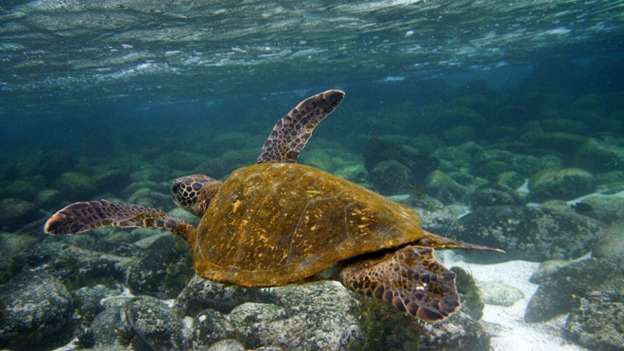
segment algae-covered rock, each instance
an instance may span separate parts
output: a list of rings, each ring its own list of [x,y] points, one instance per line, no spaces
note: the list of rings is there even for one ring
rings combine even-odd
[[[473,127],[467,126],[458,126],[446,130],[443,134],[444,140],[447,144],[452,145],[457,145],[465,143],[471,141],[475,140],[477,133]]]
[[[235,307],[229,315],[229,319],[234,327],[241,332],[244,339],[244,344],[249,348],[254,348],[262,346],[279,346],[291,349],[295,348],[300,344],[301,340],[295,340],[292,335],[293,331],[291,322],[286,320],[289,316],[286,310],[282,307],[273,304],[248,302]]]
[[[477,189],[469,195],[469,200],[470,204],[473,209],[490,206],[509,205],[521,205],[523,202],[519,195],[507,188],[501,187],[495,187],[485,186]]]
[[[583,166],[593,170],[601,172],[618,170],[620,171],[624,171],[624,147],[596,139],[592,138],[581,146],[578,150],[576,154],[577,163],[582,164]]]
[[[505,255],[490,254],[485,256],[469,252],[463,253],[466,257],[477,258],[491,262],[519,259],[533,261],[542,261],[548,259],[566,259],[577,258],[587,253],[600,236],[603,225],[591,218],[572,213],[562,213],[535,207],[515,206],[492,206],[479,208],[457,220],[448,232],[455,233],[457,239],[471,242],[491,247],[496,247],[506,251]]]
[[[401,145],[389,140],[378,138],[370,138],[364,146],[362,150],[362,155],[364,160],[364,164],[367,170],[372,171],[380,162],[393,160],[399,162],[409,169],[413,177],[415,182],[420,182],[424,180],[430,172],[434,170],[438,164],[438,160],[428,154],[410,146],[405,145]]]
[[[16,230],[27,224],[36,220],[40,217],[37,206],[30,202],[18,199],[11,198],[8,198],[0,200],[0,230],[7,231],[11,231]]]
[[[155,296],[162,298],[169,298],[177,296],[187,285],[193,274],[192,266],[188,246],[180,238],[169,235],[163,235],[153,242],[146,248],[144,256],[130,264],[128,275],[128,286],[134,294],[145,294]]]
[[[500,281],[486,281],[478,284],[481,297],[484,303],[492,305],[503,306],[508,307],[512,305],[516,302],[525,297],[522,291],[513,286],[512,286]]]
[[[94,181],[88,176],[82,173],[74,172],[64,172],[54,181],[54,187],[62,193],[65,199],[69,201],[78,200],[84,200],[89,199],[96,194],[97,189]]]
[[[530,178],[530,200],[540,202],[552,199],[570,200],[592,192],[595,187],[594,176],[589,172],[576,168],[565,168],[567,169],[551,170],[541,172]]]
[[[616,300],[612,297],[600,292],[594,292],[585,297],[581,297],[578,302],[578,307],[572,310],[567,320],[564,331],[568,339],[581,345],[591,350],[612,351],[620,351],[624,349],[624,334],[621,329],[624,318],[624,299],[621,298]]]
[[[332,172],[334,170],[336,165],[330,154],[326,150],[318,148],[310,149],[305,152],[300,159],[300,162],[328,172]]]
[[[372,183],[380,194],[385,195],[403,194],[408,192],[413,189],[414,176],[410,170],[403,164],[395,160],[379,162],[370,172],[369,175]]]
[[[209,347],[206,351],[245,351],[244,346],[238,340],[234,339],[226,339],[218,342]],[[255,350],[262,350],[267,349],[268,351],[277,350],[284,350],[280,348],[259,348]]]
[[[592,197],[585,198],[579,203],[575,205],[577,209],[581,209],[583,214],[595,218],[608,224],[624,221],[624,198],[617,196],[590,196]],[[585,207],[578,207],[581,206]]]
[[[195,274],[187,285],[177,298],[177,306],[185,310],[188,314],[193,315],[202,310],[209,309],[214,309],[223,313],[228,313],[235,307],[245,302],[258,300],[261,294],[259,289],[247,288],[226,284],[220,283],[202,278]]]
[[[132,299],[125,303],[120,312],[121,318],[122,332],[130,339],[134,349],[165,350],[183,350],[183,325],[176,310],[168,307],[166,303],[153,297],[141,296]]]
[[[521,175],[517,172],[513,171],[505,171],[498,174],[496,178],[499,185],[512,189],[516,189],[522,186],[526,182],[526,178]]]
[[[620,296],[624,292],[624,267],[618,260],[590,258],[579,261],[575,261],[554,266],[549,269],[548,273],[539,273],[539,279],[531,277],[531,281],[539,282],[540,286],[529,302],[524,319],[528,322],[542,322],[559,315],[571,312],[579,307],[577,298],[590,296],[597,290],[614,297]]]
[[[470,108],[466,107],[452,107],[441,111],[436,115],[435,119],[438,124],[445,126],[450,126],[465,125],[469,126],[480,127],[487,124],[487,120],[480,114],[474,110]]]
[[[610,172],[602,173],[595,175],[596,183],[596,187],[598,192],[606,194],[611,194],[619,192],[624,190],[624,172],[620,171],[612,171]]]
[[[437,170],[429,174],[431,175],[427,178],[426,185],[428,194],[446,203],[460,202],[465,200],[468,196],[469,190],[455,181],[448,175],[441,171]]]
[[[189,172],[206,160],[206,156],[190,152],[180,151],[175,151],[158,156],[154,161],[154,165],[161,170],[171,170]]]
[[[41,340],[54,334],[70,322],[73,309],[71,296],[65,287],[59,280],[43,271],[25,271],[10,280],[0,292],[0,342],[10,348],[31,349],[36,348]]]
[[[55,189],[44,189],[39,191],[35,199],[36,203],[40,206],[46,208],[55,208],[64,200],[63,197],[64,195],[59,191]]]
[[[192,331],[193,331],[189,341],[191,349],[196,350],[208,347],[221,341],[227,339],[242,339],[242,335],[236,329],[232,324],[227,316],[213,309],[207,309],[197,314],[193,320]]]
[[[467,314],[475,320],[479,320],[483,314],[484,303],[481,297],[481,292],[475,281],[469,273],[460,267],[452,267],[450,270],[456,273],[456,284],[462,306],[462,311]]]

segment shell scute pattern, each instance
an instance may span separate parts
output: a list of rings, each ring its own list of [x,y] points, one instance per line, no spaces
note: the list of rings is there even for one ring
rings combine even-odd
[[[283,285],[309,277],[330,267],[337,262],[358,255],[415,241],[423,236],[415,213],[409,221],[404,221],[402,208],[379,195],[368,191],[336,176],[314,168],[297,164],[273,164],[268,163],[249,166],[234,171],[228,178],[208,208],[209,216],[204,216],[198,229],[198,239],[193,248],[202,259],[194,261],[196,271],[206,278],[220,280],[227,279],[243,286],[260,286]]]

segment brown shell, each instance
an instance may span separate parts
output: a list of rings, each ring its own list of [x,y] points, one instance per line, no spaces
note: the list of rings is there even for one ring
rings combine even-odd
[[[415,241],[423,237],[418,218],[410,208],[391,201],[380,195],[348,181],[318,169],[299,164],[263,163],[238,169],[231,174],[211,202],[198,227],[198,233],[191,245],[195,270],[204,278],[246,286],[272,286],[283,285],[310,277],[332,266],[337,262],[359,255]]]

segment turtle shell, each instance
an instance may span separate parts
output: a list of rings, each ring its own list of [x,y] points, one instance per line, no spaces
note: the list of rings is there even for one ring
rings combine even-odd
[[[337,262],[360,255],[416,241],[424,236],[417,215],[408,207],[391,201],[378,194],[329,173],[304,165],[288,163],[263,163],[237,169],[228,177],[212,200],[199,225],[197,234],[191,243],[195,271],[205,278],[245,286],[273,286],[284,285],[310,277],[332,266]]]

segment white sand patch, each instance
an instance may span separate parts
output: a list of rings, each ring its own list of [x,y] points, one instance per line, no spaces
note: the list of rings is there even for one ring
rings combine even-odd
[[[507,307],[486,304],[481,322],[484,328],[491,336],[491,351],[584,351],[588,349],[566,341],[563,335],[563,328],[566,321],[567,315],[560,316],[550,321],[539,323],[526,323],[523,318],[530,299],[536,291],[538,286],[529,282],[529,278],[539,268],[539,263],[523,261],[513,261],[497,264],[477,264],[464,262],[461,256],[449,251],[443,251],[440,255],[447,267],[459,266],[469,272],[477,282],[499,281],[519,289],[525,295],[522,299]]]

